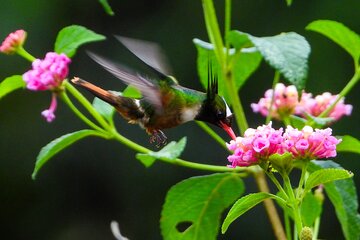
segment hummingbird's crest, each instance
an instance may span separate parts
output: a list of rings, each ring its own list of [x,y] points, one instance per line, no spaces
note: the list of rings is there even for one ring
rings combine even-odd
[[[208,78],[207,95],[207,99],[210,100],[210,101],[215,99],[215,97],[218,93],[218,82],[217,75],[213,73],[211,61],[209,61],[208,64]]]

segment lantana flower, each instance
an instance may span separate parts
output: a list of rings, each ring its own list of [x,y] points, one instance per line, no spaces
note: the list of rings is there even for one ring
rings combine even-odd
[[[9,34],[2,43],[0,47],[0,52],[2,52],[6,54],[12,54],[16,53],[19,47],[22,47],[26,38],[27,34],[24,30],[20,29],[21,30],[16,30],[16,31]]]
[[[272,128],[271,123],[261,126],[256,129],[250,128],[244,132],[244,137],[237,137],[236,140],[231,140],[227,146],[227,148],[234,153],[227,158],[231,164],[230,167],[234,167],[239,166],[243,167],[260,164],[263,161],[267,161],[271,155],[278,154],[291,153],[293,160],[302,160],[306,161],[316,159],[328,158],[336,156],[336,145],[341,142],[332,135],[332,130],[329,128],[321,130],[322,129],[314,129],[310,126],[306,126],[301,130],[296,129],[288,126],[284,133],[282,127],[278,130]]]
[[[258,103],[252,103],[251,106],[255,113],[259,113],[264,116],[268,116],[270,114],[272,118],[282,120],[283,118],[292,114],[298,115],[302,117],[309,115],[316,117],[320,115],[325,110],[331,106],[337,99],[338,95],[332,95],[329,91],[315,97],[310,93],[303,92],[300,101],[298,98],[299,95],[295,86],[294,85],[286,86],[279,82],[275,87],[275,92],[271,89],[266,91],[264,97],[260,99]],[[338,121],[341,117],[350,115],[352,111],[352,105],[344,103],[344,98],[342,98],[335,106],[326,117],[334,118],[333,119]],[[274,97],[272,108],[271,106],[273,95]],[[269,112],[271,107],[271,112]]]
[[[42,91],[49,90],[53,92],[52,101],[49,109],[42,112],[42,114],[46,119],[49,123],[55,119],[55,112],[57,104],[56,96],[56,92],[58,92],[63,81],[67,76],[69,72],[69,64],[71,63],[71,59],[64,54],[58,54],[54,52],[48,52],[44,59],[36,59],[32,64],[32,69],[23,74],[23,78],[26,83],[27,89],[34,91]]]
[[[271,111],[270,115],[274,118],[281,120],[283,116],[287,116],[293,114],[298,103],[298,93],[296,88],[294,85],[286,86],[282,83],[278,83],[275,87],[275,92],[273,89],[269,89],[265,92],[264,97],[260,99],[258,103],[252,103],[251,106],[254,112],[256,113],[258,112],[264,116],[267,116],[269,113],[271,104],[272,104]],[[273,98],[273,103],[272,101]]]
[[[250,128],[246,130],[243,137],[237,137],[236,140],[231,140],[229,144],[227,144],[228,149],[234,153],[228,157],[229,162],[231,163],[230,167],[242,166],[243,167],[258,164],[262,160],[266,160],[270,155],[283,152],[282,147],[283,139],[282,135],[283,129],[276,130],[271,127],[272,123],[271,122],[267,125],[260,126],[256,129]]]
[[[296,110],[296,114],[302,116],[306,113],[316,117],[318,116],[332,104],[336,101],[338,95],[333,95],[329,92],[325,92],[324,94],[318,95],[313,99],[311,94],[305,93],[303,94],[301,99]],[[344,98],[342,98],[335,106],[331,111],[328,116],[329,117],[335,119],[333,120],[338,120],[345,115],[347,116],[351,115],[352,109],[352,105],[344,103]]]

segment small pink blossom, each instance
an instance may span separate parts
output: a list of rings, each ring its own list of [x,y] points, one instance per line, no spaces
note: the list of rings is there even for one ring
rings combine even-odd
[[[26,38],[27,34],[24,30],[20,29],[21,30],[16,30],[16,31],[9,34],[2,43],[0,47],[0,52],[2,52],[6,54],[14,54],[17,50],[18,48],[22,46]]]
[[[260,160],[265,160],[271,155],[277,153],[282,153],[282,129],[276,130],[271,127],[271,123],[259,127],[255,129],[250,128],[246,130],[243,137],[237,137],[236,140],[231,140],[229,144],[227,144],[228,149],[234,152],[233,154],[228,157],[229,162],[232,162],[231,167],[242,166],[248,166],[258,164]]]
[[[231,163],[230,167],[243,166],[249,166],[258,164],[262,161],[267,161],[272,154],[283,154],[287,152],[292,153],[293,159],[304,160],[309,160],[327,158],[336,156],[336,145],[341,142],[332,135],[332,130],[329,128],[323,130],[317,129],[313,130],[311,126],[306,126],[301,130],[288,126],[284,133],[283,129],[275,130],[270,124],[261,126],[256,129],[249,128],[245,132],[243,137],[237,137],[236,140],[231,140],[227,146],[227,148],[234,153],[228,157],[228,161]]]
[[[55,118],[55,111],[57,107],[57,100],[55,92],[54,94],[53,92],[52,99],[49,109],[44,110],[41,114],[45,118],[47,122],[52,122]]]
[[[54,52],[48,52],[43,60],[37,58],[32,64],[32,69],[23,74],[23,78],[26,83],[29,90],[38,91],[48,90],[52,90],[60,86],[63,80],[67,77],[69,70],[69,66],[71,59],[64,54],[58,54]]]
[[[287,116],[293,114],[295,110],[295,108],[298,103],[298,93],[296,88],[294,85],[286,86],[282,83],[278,83],[275,87],[275,92],[273,89],[269,89],[265,92],[264,97],[260,99],[258,103],[252,103],[251,106],[255,113],[259,112],[262,116],[268,116],[273,96],[274,96],[273,104],[271,109],[271,113],[270,113],[272,117],[278,119],[282,119],[282,116]]]
[[[318,95],[313,99],[311,94],[304,93],[298,106],[295,113],[302,116],[306,113],[316,117],[318,116],[332,104],[336,101],[338,95],[333,95],[329,92],[325,92],[324,94]],[[342,98],[331,111],[328,116],[334,119],[334,120],[338,120],[345,115],[347,116],[351,115],[352,109],[352,105],[344,103],[344,98]]]
[[[305,126],[301,131],[288,126],[284,134],[283,133],[285,151],[291,152],[295,159],[308,159],[308,160],[325,158],[334,157],[336,156],[336,145],[342,141],[337,139],[332,135],[332,131],[330,128],[324,129],[315,129],[315,132],[310,126]]]

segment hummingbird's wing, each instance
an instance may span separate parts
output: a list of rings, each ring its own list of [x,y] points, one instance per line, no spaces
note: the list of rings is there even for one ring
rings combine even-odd
[[[128,85],[131,85],[137,88],[142,93],[143,97],[153,105],[157,111],[162,111],[161,92],[158,85],[151,82],[140,75],[136,73],[131,73],[131,71],[125,67],[104,58],[98,55],[91,52],[87,52],[89,56],[103,67],[112,74],[124,82]]]
[[[161,47],[157,43],[136,39],[120,36],[115,36],[117,40],[118,40],[132,53],[140,60],[144,63],[150,68],[162,79],[166,77],[171,74],[171,69],[168,63],[169,62]]]

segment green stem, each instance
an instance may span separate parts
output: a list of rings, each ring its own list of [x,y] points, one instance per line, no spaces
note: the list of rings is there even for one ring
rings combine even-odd
[[[287,240],[291,240],[291,234],[292,236],[291,229],[290,218],[286,211],[284,211],[284,218],[285,228],[287,239]]]
[[[296,226],[296,231],[299,237],[303,227],[302,224],[302,222],[300,210],[300,206],[298,201],[295,197],[294,191],[293,191],[290,180],[287,174],[283,174],[282,176],[284,180],[285,190],[286,190],[289,197],[289,204],[292,206],[293,212],[294,221]]]
[[[264,171],[267,175],[272,181],[276,186],[281,193],[283,194],[287,201],[289,199],[288,195],[279,182],[276,178],[273,173],[266,171]]]
[[[279,216],[276,209],[274,202],[270,199],[266,199],[264,202],[265,208],[272,227],[277,240],[287,240],[284,230]],[[257,170],[253,171],[255,180],[260,192],[265,192],[269,194],[270,190],[267,183],[264,172],[259,166]]]
[[[301,176],[300,178],[298,187],[296,197],[298,199],[302,198],[301,196],[303,192],[302,193],[304,183],[305,183],[306,176],[308,164],[308,162],[305,162],[301,169]]]
[[[67,90],[79,101],[98,122],[103,128],[109,131],[110,130],[112,130],[112,128],[104,119],[94,108],[90,102],[72,85],[67,81],[64,81],[64,85]]]
[[[214,7],[212,0],[202,0],[204,12],[206,26],[210,41],[214,45],[214,49],[217,60],[220,65],[227,92],[229,95],[235,115],[237,123],[240,129],[242,135],[248,127],[247,121],[245,116],[241,102],[239,97],[235,83],[232,76],[232,72],[228,69],[226,56],[224,52],[224,45],[221,36],[217,19]]]
[[[104,130],[98,126],[90,120],[78,110],[74,104],[73,104],[68,96],[65,91],[62,91],[59,96],[80,119],[89,126],[94,129],[104,133]]]
[[[21,56],[28,60],[28,61],[33,62],[36,58],[29,53],[21,46],[20,45],[17,49],[16,53]]]
[[[311,239],[316,240],[318,239],[318,237],[319,231],[321,218],[320,216],[318,217],[317,217],[314,224],[313,233],[313,238]]]
[[[227,51],[226,52],[226,59],[228,59],[229,50],[230,46],[229,42],[227,40],[228,33],[230,32],[231,28],[231,11],[232,1],[230,0],[225,0],[225,20],[224,35],[225,43]]]
[[[337,103],[350,92],[350,91],[358,82],[360,78],[360,67],[357,66],[355,70],[355,72],[353,76],[347,84],[339,94],[335,102],[331,104],[328,108],[321,113],[318,117],[322,118],[323,117],[327,117],[329,113],[333,110]]]
[[[227,149],[225,142],[218,134],[214,131],[205,123],[200,121],[196,121],[197,124],[207,133],[217,142],[224,148]]]
[[[270,107],[268,111],[268,114],[266,118],[266,124],[267,124],[271,121],[272,117],[272,111],[275,98],[275,89],[276,85],[279,81],[280,77],[280,72],[277,70],[276,69],[274,76],[272,87],[273,92],[271,100]]]
[[[218,172],[242,172],[243,176],[247,175],[246,170],[247,172],[246,168],[236,168],[236,169],[223,166],[220,166],[205,164],[196,163],[187,161],[177,158],[173,160],[165,159],[157,159],[160,161],[184,167],[189,168],[207,171]],[[141,153],[148,153],[152,151],[128,139],[120,134],[114,130],[112,132],[114,139],[134,150]]]

